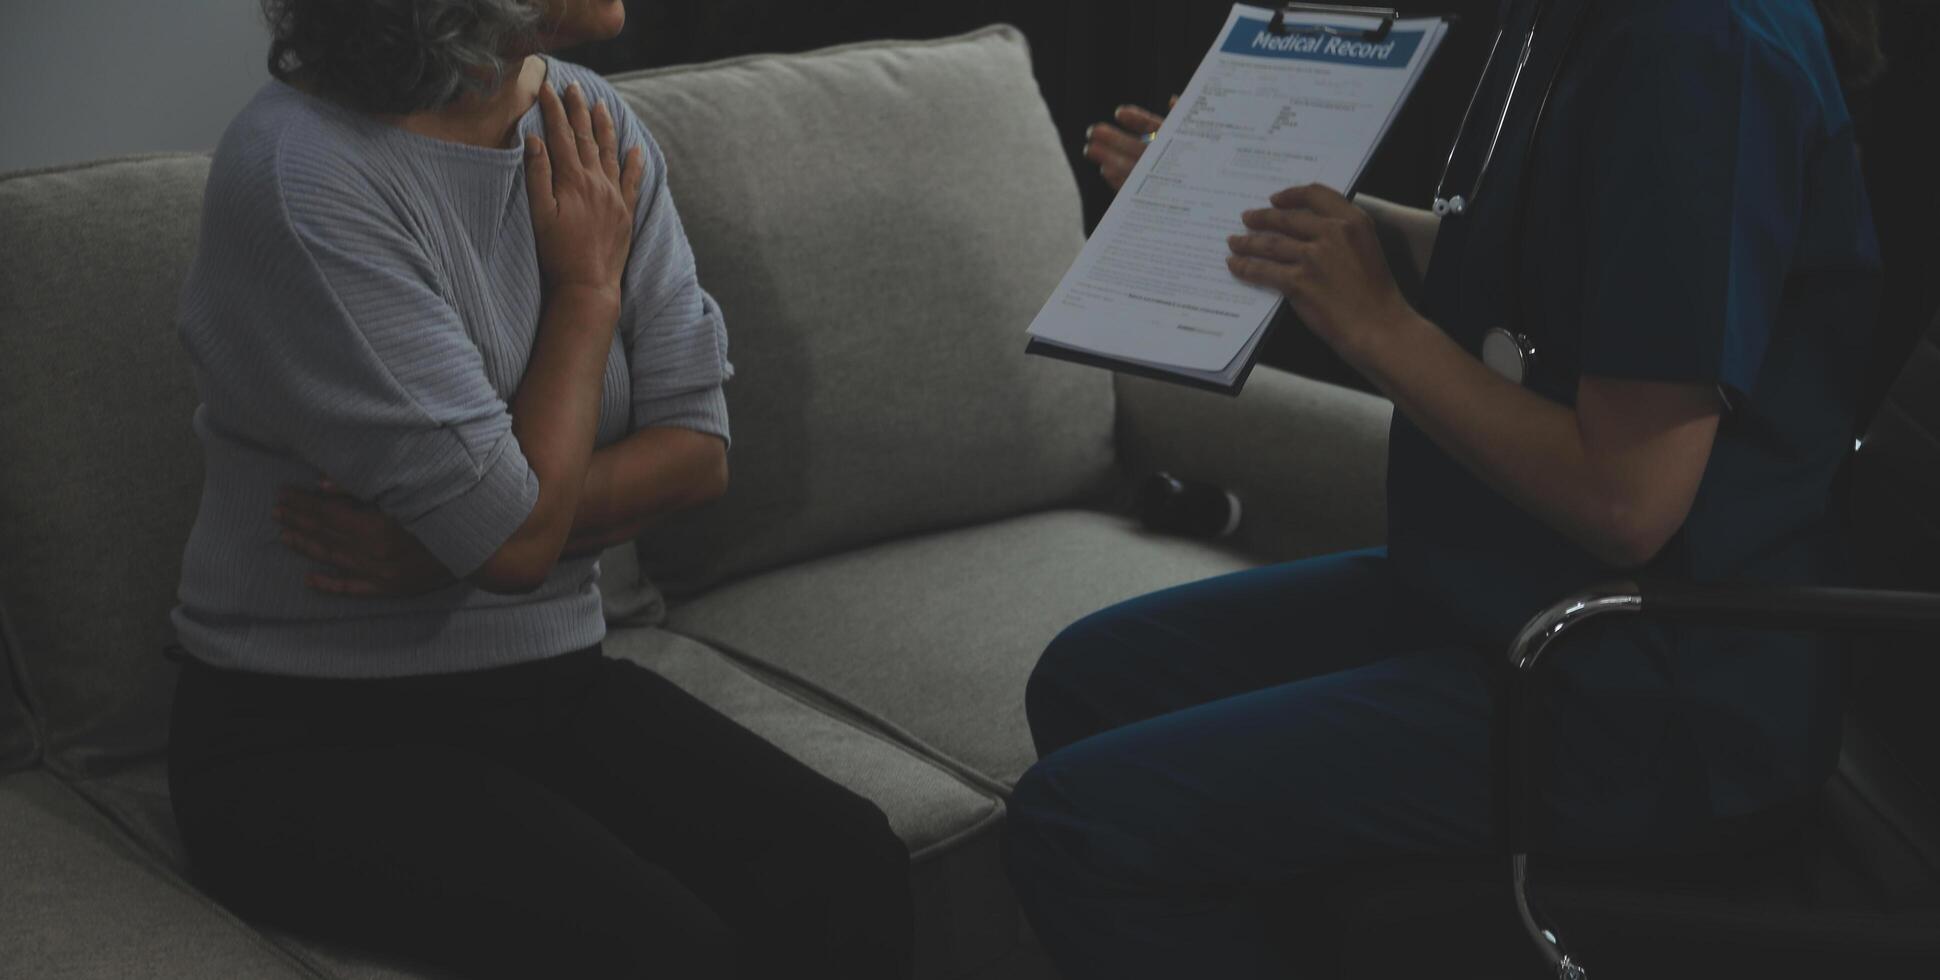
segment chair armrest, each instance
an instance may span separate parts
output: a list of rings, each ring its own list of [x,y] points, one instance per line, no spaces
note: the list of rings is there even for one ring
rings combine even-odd
[[[1559,600],[1530,619],[1510,647],[1510,665],[1523,672],[1533,668],[1554,641],[1585,620],[1616,613],[1687,622],[1779,630],[1816,630],[1837,632],[1909,631],[1940,632],[1940,594],[1932,593],[1826,587],[1745,584],[1635,583],[1619,582],[1582,592]]]
[[[1881,631],[1940,631],[1940,593],[1820,587],[1741,585],[1703,585],[1672,583],[1645,583],[1642,590],[1644,616],[1774,629],[1844,632]]]
[[[1262,366],[1255,369],[1239,398],[1123,375],[1117,378],[1117,447],[1121,467],[1133,477],[1158,470],[1219,485],[1240,497],[1243,518],[1234,543],[1249,553],[1266,560],[1280,560],[1378,545],[1385,540],[1386,442],[1392,407],[1385,399]]]

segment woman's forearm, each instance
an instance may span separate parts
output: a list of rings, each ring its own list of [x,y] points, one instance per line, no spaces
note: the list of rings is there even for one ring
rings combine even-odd
[[[539,482],[539,498],[530,515],[507,543],[472,577],[477,585],[495,591],[524,591],[541,584],[557,562],[574,527],[585,487],[594,445],[605,368],[620,307],[618,291],[573,288],[546,296],[532,356],[511,404],[513,434]]]
[[[586,556],[630,539],[659,518],[698,505],[719,496],[727,486],[726,446],[715,436],[680,428],[653,427],[639,430],[620,441],[593,452],[588,468],[584,492],[565,553],[569,557]]]
[[[1716,429],[1718,407],[1702,387],[1584,379],[1575,409],[1553,402],[1499,376],[1454,343],[1436,326],[1418,316],[1369,336],[1373,342],[1349,358],[1394,401],[1398,409],[1441,448],[1488,485],[1609,564],[1629,568],[1647,563],[1681,525],[1694,497]]]
[[[1417,318],[1398,326],[1381,350],[1354,359],[1405,416],[1473,474],[1548,524],[1587,544],[1602,536],[1601,482],[1594,477],[1572,410],[1534,394],[1493,373],[1426,320]]]
[[[1556,403],[1496,374],[1407,303],[1381,247],[1375,215],[1320,184],[1281,190],[1266,207],[1242,215],[1249,232],[1229,237],[1229,268],[1242,280],[1282,291],[1306,325],[1393,400],[1398,411],[1477,478],[1608,564],[1629,568],[1649,561],[1684,524],[1707,466],[1721,413],[1715,384],[1581,376],[1577,381],[1573,407]]]

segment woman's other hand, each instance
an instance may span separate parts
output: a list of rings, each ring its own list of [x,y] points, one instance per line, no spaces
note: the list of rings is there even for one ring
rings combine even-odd
[[[1282,191],[1269,199],[1273,207],[1246,212],[1241,217],[1249,232],[1230,236],[1228,264],[1236,278],[1282,292],[1309,329],[1357,367],[1363,342],[1373,334],[1414,315],[1387,262],[1371,215],[1331,189],[1315,183]]]
[[[1099,166],[1102,177],[1115,190],[1120,189],[1148,145],[1144,137],[1157,132],[1165,118],[1139,106],[1127,105],[1118,107],[1114,114],[1115,122],[1101,122],[1087,129],[1083,156]],[[1170,100],[1170,107],[1176,108],[1177,95]]]
[[[406,597],[425,594],[457,581],[410,531],[375,507],[358,501],[326,478],[315,490],[287,486],[280,492],[272,515],[282,528],[281,540],[287,547],[331,569],[327,571],[307,574],[305,583],[318,592],[355,597]]]
[[[547,136],[526,138],[526,180],[539,263],[545,287],[551,295],[582,288],[616,300],[630,248],[644,160],[640,147],[630,150],[622,167],[614,123],[604,103],[588,108],[586,97],[576,82],[561,100],[550,84],[542,85],[539,97]]]

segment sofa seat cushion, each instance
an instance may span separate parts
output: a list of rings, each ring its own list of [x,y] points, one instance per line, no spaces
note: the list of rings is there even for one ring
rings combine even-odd
[[[117,977],[174,978],[244,977],[263,978],[316,976],[292,957],[205,898],[131,842],[77,794],[43,769],[0,777],[0,976],[46,980]]]
[[[1110,481],[1113,472],[1114,394],[1110,373],[1023,355],[1026,328],[1082,246],[1082,217],[1074,177],[1035,80],[1023,36],[1002,26],[942,41],[869,43],[799,55],[754,57],[615,76],[611,81],[664,148],[672,190],[705,285],[725,315],[737,376],[726,388],[735,436],[732,486],[715,504],[649,529],[641,545],[644,571],[670,595],[694,593],[720,580],[891,538],[1076,502]]]
[[[749,660],[836,701],[995,788],[1007,791],[1035,758],[1023,710],[1025,683],[1041,652],[1063,627],[1104,606],[1157,589],[1248,567],[1254,562],[1214,544],[1147,533],[1125,518],[1087,511],[1054,511],[887,544],[758,576],[673,607],[667,627]]]
[[[609,633],[604,650],[660,673],[747,728],[880,806],[914,856],[913,887],[917,895],[919,976],[940,979],[961,976],[1009,953],[1016,940],[1018,917],[996,857],[996,832],[1003,809],[997,797],[891,740],[857,726],[767,682],[696,641],[652,628],[621,628]],[[187,860],[171,817],[165,765],[157,761],[82,781],[76,787],[176,871],[187,874]],[[378,978],[410,975],[403,966],[291,937],[278,937],[288,948],[329,975]]]

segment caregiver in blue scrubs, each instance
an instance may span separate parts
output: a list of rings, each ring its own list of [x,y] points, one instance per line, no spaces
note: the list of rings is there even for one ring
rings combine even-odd
[[[1006,862],[1041,943],[1068,978],[1286,977],[1268,938],[1280,929],[1260,899],[1322,871],[1387,859],[1489,854],[1496,846],[1490,745],[1495,686],[1512,634],[1533,612],[1575,589],[1637,575],[1700,581],[1822,582],[1839,576],[1840,541],[1829,488],[1852,439],[1862,364],[1876,311],[1879,258],[1839,71],[1866,68],[1827,40],[1857,8],[1807,0],[1525,0],[1505,4],[1503,56],[1493,60],[1447,184],[1470,194],[1531,18],[1543,18],[1495,152],[1464,214],[1445,218],[1307,185],[1262,201],[1230,243],[1233,275],[1283,292],[1302,321],[1395,402],[1388,475],[1389,547],[1246,571],[1134,599],[1074,623],[1045,651],[1026,696],[1040,761],[1019,783],[1010,807]],[[1672,853],[1718,847],[1742,822],[1814,792],[1837,758],[1839,686],[1832,651],[1818,639],[1632,623],[1585,631],[1549,670],[1537,850],[1592,855]],[[1431,256],[1418,306],[1404,299],[1377,240],[1377,224],[1389,224]],[[1510,324],[1541,355],[1520,384],[1477,357],[1486,332]],[[1113,175],[1109,141],[1126,133],[1106,126],[1091,153]],[[1539,139],[1529,142],[1547,88]]]

